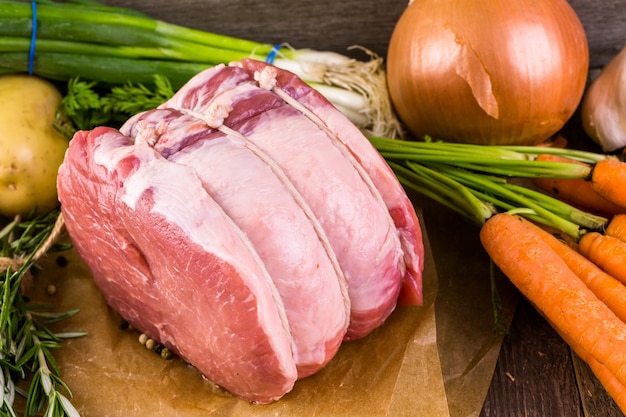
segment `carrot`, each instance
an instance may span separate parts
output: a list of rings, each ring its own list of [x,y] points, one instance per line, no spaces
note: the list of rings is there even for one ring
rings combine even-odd
[[[608,368],[594,358],[592,355],[585,351],[579,352],[575,350],[579,357],[588,364],[594,374],[603,386],[607,392],[613,399],[622,412],[626,414],[626,387],[612,374]]]
[[[626,286],[602,270],[576,250],[571,244],[565,242],[543,228],[539,228],[538,232],[543,241],[547,243],[566,263],[569,267],[601,301],[605,303],[622,321],[626,322]],[[626,386],[619,382],[606,366],[599,362],[586,350],[561,334],[563,338],[582,360],[587,363],[594,374],[621,410],[626,414]],[[626,234],[626,214],[617,216],[620,220],[614,224],[615,217],[610,221],[613,225],[612,230],[618,229]],[[611,227],[610,223],[607,233]]]
[[[626,186],[626,162],[613,159],[605,159],[598,162],[594,165],[591,177],[591,182],[594,190],[603,197],[622,207],[626,208],[626,193],[624,189]]]
[[[557,135],[557,136],[550,138],[544,142],[535,146],[539,147],[565,148],[567,146],[568,142],[567,138],[560,134]]]
[[[588,232],[579,239],[579,250],[582,254],[609,274],[626,284],[626,242],[612,236],[604,235],[598,232]]]
[[[626,385],[622,384],[608,368],[594,357],[591,353],[578,343],[568,337],[558,330],[554,324],[547,320],[557,332],[570,347],[590,368],[598,380],[613,399],[622,412],[626,413]]]
[[[599,214],[610,215],[618,213],[626,213],[626,208],[620,206],[598,194],[593,188],[592,183],[583,179],[532,178],[532,182],[539,188],[553,197],[560,199],[579,208]],[[589,164],[560,156],[549,154],[541,154],[536,157],[535,161],[564,162],[588,166]]]
[[[598,380],[613,399],[622,412],[626,413],[626,386],[619,381],[615,376],[607,367],[597,360],[585,349],[580,345],[569,339],[562,334],[559,334],[572,349],[584,362],[588,364],[590,368]]]
[[[626,214],[619,214],[614,216],[613,217],[605,230],[604,234],[610,236],[615,237],[623,241],[626,241]]]
[[[578,277],[596,296],[601,301],[609,307],[620,319],[626,323],[626,286],[618,280],[604,271],[584,256],[574,248],[550,233],[538,227],[536,231],[540,238],[546,243],[564,260],[567,265]]]
[[[548,244],[543,241],[537,232],[538,227],[518,216],[501,212],[491,218],[481,227],[480,238],[482,244],[495,263],[523,294],[552,324],[558,332],[587,351],[613,374],[621,384],[626,385],[626,326],[576,275],[565,262]]]

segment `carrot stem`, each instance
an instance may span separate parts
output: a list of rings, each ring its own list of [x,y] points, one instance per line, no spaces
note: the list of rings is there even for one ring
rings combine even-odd
[[[510,206],[531,208],[535,214],[534,219],[546,225],[554,227],[577,239],[586,232],[581,227],[598,230],[605,226],[607,219],[580,211],[571,206],[556,199],[523,187],[512,184],[501,178],[492,176],[475,174],[464,170],[444,165],[438,165],[432,169],[441,172],[472,189],[478,190],[490,196],[486,196],[493,204],[510,210]]]
[[[566,148],[510,145],[482,145],[436,141],[427,137],[425,141],[401,140],[373,136],[369,136],[370,141],[381,151],[389,151],[413,153],[418,155],[425,151],[443,156],[455,155],[459,157],[463,155],[473,155],[485,161],[508,160],[512,163],[523,160],[532,161],[540,154],[548,154],[557,155],[591,164],[609,158],[616,158],[605,154]],[[547,164],[544,166],[564,167],[566,170],[570,168],[563,165],[554,165]]]
[[[487,219],[496,213],[495,207],[475,197],[471,190],[449,177],[427,167],[422,165],[411,166],[411,169],[391,161],[388,163],[402,184],[430,198],[462,215],[478,226],[482,226]]]
[[[392,167],[403,184],[451,208],[480,226],[492,215],[498,212],[527,207],[522,214],[526,218],[561,230],[576,240],[589,231],[603,230],[609,219],[594,213],[590,213],[556,197],[512,182],[512,178],[562,178],[582,180],[591,176],[595,162],[615,157],[603,154],[559,148],[512,146],[490,146],[431,141],[416,141],[392,139],[380,137],[369,137],[370,141]],[[537,157],[543,153],[569,159],[544,161]],[[475,209],[485,204],[489,205],[489,210]]]

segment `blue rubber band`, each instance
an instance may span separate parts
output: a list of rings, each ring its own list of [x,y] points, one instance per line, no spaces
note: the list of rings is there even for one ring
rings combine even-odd
[[[272,65],[281,47],[280,45],[274,45],[269,53],[266,58],[265,62]]]
[[[32,28],[30,48],[29,55],[29,60],[28,71],[31,76],[33,74],[34,64],[35,49],[37,28],[37,12],[36,1],[31,1],[32,17]]]

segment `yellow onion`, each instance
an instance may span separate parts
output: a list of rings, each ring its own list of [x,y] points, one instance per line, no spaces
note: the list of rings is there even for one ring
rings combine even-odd
[[[626,146],[626,46],[620,53],[614,57],[593,82],[585,94],[582,104],[581,113],[584,128],[587,134],[607,152],[615,151]]]
[[[390,41],[387,59],[387,73],[390,95],[398,115],[412,134],[419,138],[425,135],[448,141],[483,144],[518,144],[531,145],[541,143],[559,131],[575,111],[583,95],[588,72],[589,56],[587,38],[579,18],[566,0],[412,0],[396,24]]]

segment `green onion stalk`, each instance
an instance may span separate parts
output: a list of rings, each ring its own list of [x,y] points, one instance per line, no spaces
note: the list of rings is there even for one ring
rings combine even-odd
[[[370,141],[386,160],[403,185],[453,210],[478,226],[482,226],[489,218],[501,211],[512,211],[533,221],[549,226],[566,234],[576,241],[588,231],[603,231],[609,219],[577,208],[535,189],[524,181],[534,178],[582,179],[589,180],[595,163],[607,158],[619,158],[608,154],[554,147],[478,145],[434,141],[427,137],[425,141],[412,141],[369,136]],[[548,153],[586,163],[582,165],[563,162],[543,161],[535,160],[538,155]]]
[[[10,0],[0,2],[0,73],[29,72],[53,80],[65,81],[77,77],[81,79],[115,85],[130,83],[151,86],[156,73],[170,80],[174,89],[178,89],[196,74],[209,67],[249,58],[264,60],[275,56],[272,63],[278,67],[290,70],[319,91],[365,133],[389,137],[400,137],[403,130],[393,111],[388,92],[382,58],[366,50],[369,60],[358,60],[335,52],[293,48],[287,44],[278,46],[208,32],[168,23],[129,9],[107,6],[92,0],[76,0],[62,3],[49,0],[39,0],[34,8],[30,1]]]

